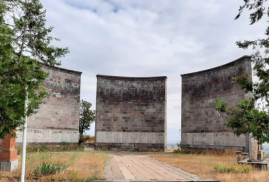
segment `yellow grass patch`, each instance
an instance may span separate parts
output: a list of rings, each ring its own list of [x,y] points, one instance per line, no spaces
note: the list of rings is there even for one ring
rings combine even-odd
[[[223,154],[158,154],[154,155],[151,155],[152,158],[171,164],[171,165],[204,178],[218,179],[218,180],[226,182],[269,182],[269,171],[254,170],[248,173],[220,173],[215,171],[214,168],[217,164],[232,165],[236,166],[237,164],[235,155]]]
[[[90,144],[94,144],[95,142],[95,136],[85,135],[84,135],[79,139],[83,142],[81,143]]]
[[[62,152],[56,153],[45,152],[41,153],[27,153],[26,172],[26,181],[74,181],[94,179],[104,179],[104,167],[106,159],[106,155],[101,152]],[[67,165],[68,167],[66,171],[62,173],[53,175],[44,176],[40,178],[36,178],[34,174],[34,170],[44,162],[55,163],[59,162]],[[0,172],[0,182],[9,181],[7,182],[14,181],[20,181],[20,158],[19,160],[19,168],[12,172]]]

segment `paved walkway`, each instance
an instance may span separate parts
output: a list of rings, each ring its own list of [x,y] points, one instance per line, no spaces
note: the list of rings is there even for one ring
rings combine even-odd
[[[111,154],[110,162],[106,165],[105,174],[106,180],[111,181],[214,181],[212,180],[204,180],[197,176],[184,171],[178,168],[176,168],[170,165],[156,160],[151,158],[146,155],[140,154]]]

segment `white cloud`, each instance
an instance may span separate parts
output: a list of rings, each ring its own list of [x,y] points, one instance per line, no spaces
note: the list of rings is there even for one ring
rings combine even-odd
[[[62,62],[62,67],[78,70],[83,72],[82,78],[81,97],[93,103],[95,108],[96,80],[96,74],[136,76],[157,76],[161,75],[168,76],[168,141],[179,140],[181,83],[180,74],[202,70],[229,62],[250,52],[236,48],[235,40],[252,39],[264,34],[265,28],[264,21],[250,27],[247,12],[237,21],[233,20],[236,15],[241,1],[194,0],[183,1],[171,0],[60,0],[42,0],[47,12],[47,24],[55,27],[53,34],[63,40],[57,45],[68,46],[71,52]]]

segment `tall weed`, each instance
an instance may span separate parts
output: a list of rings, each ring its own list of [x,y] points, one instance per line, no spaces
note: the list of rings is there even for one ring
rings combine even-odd
[[[48,163],[42,163],[42,165],[38,167],[34,170],[34,174],[37,176],[48,175],[53,174],[57,174],[61,172],[63,172],[67,169],[67,165],[63,164],[58,162],[59,163],[52,163],[46,162]]]
[[[249,165],[229,165],[219,164],[215,166],[214,165],[214,169],[216,172],[225,173],[248,173],[253,170],[253,167]]]

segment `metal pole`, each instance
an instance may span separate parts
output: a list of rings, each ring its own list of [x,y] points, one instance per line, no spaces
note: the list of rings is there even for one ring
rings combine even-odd
[[[252,135],[253,134],[249,133],[249,161],[251,162],[253,160],[252,155]]]
[[[25,122],[23,126],[23,141],[22,156],[22,160],[21,158],[22,162],[20,163],[22,163],[21,170],[21,182],[24,182],[25,180],[25,172],[26,156],[26,146],[27,130],[27,118],[28,104],[29,100],[28,102],[28,86],[27,85],[25,89],[26,91],[25,109]]]

